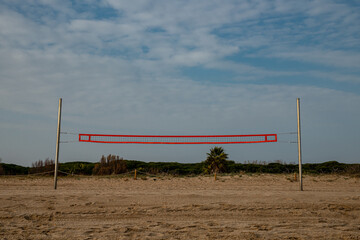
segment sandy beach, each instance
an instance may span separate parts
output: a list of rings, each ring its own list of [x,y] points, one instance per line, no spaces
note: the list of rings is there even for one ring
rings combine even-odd
[[[53,177],[0,177],[0,239],[360,239],[360,178],[336,175],[304,176],[304,191],[300,192],[298,182],[293,181],[293,175],[244,175],[220,176],[216,182],[213,177],[172,177],[168,176],[154,177],[140,177],[136,180],[131,178],[109,177],[63,177],[58,180],[58,190],[53,190]]]

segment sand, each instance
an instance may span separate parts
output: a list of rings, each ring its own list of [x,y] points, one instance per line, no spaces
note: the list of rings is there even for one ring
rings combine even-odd
[[[293,175],[244,175],[222,176],[215,182],[213,177],[151,177],[135,180],[131,178],[107,177],[63,177],[58,180],[58,190],[53,190],[53,179],[49,177],[0,177],[0,239],[360,239],[360,178],[333,175],[313,176],[304,175],[304,191],[300,193],[298,182],[293,181]]]

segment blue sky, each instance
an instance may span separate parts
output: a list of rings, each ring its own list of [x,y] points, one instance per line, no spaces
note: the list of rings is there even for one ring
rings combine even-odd
[[[132,1],[104,0],[64,1],[34,1],[1,0],[0,6],[0,157],[3,162],[28,166],[39,159],[54,158],[55,151],[58,98],[63,98],[63,131],[75,133],[132,134],[250,134],[296,132],[296,98],[301,97],[303,153],[303,162],[321,162],[333,160],[349,163],[359,162],[360,150],[360,7],[360,1],[287,1],[283,0],[265,1]],[[98,161],[103,154],[115,154],[128,159],[156,161],[198,162],[205,159],[210,146],[158,146],[61,143],[60,161]],[[238,162],[281,160],[288,163],[298,161],[296,144],[284,143],[296,140],[294,135],[280,134],[280,143],[233,145],[224,146],[231,159]],[[62,141],[76,140],[76,135],[62,135]]]

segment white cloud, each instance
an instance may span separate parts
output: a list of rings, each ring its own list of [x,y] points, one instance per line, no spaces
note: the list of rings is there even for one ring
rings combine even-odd
[[[346,82],[350,83],[359,84],[360,82],[360,78],[358,75],[352,74],[346,74],[348,73],[343,74],[339,74],[335,72],[323,72],[315,71],[311,71],[307,73],[311,76],[313,76],[327,80],[330,79],[337,82]]]
[[[277,57],[285,59],[295,60],[305,62],[316,63],[336,67],[358,70],[360,59],[360,54],[356,52],[356,53],[352,52],[336,50],[324,50],[312,48],[295,48],[290,52],[285,49],[278,49],[278,51],[273,52],[268,55],[268,57]]]

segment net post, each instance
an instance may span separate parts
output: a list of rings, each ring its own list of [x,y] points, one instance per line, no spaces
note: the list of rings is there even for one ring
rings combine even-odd
[[[62,98],[59,99],[58,116],[57,133],[56,150],[55,161],[54,178],[54,188],[56,191],[57,187],[57,182],[58,168],[59,150],[60,144],[60,140],[61,122],[61,116],[62,102]]]
[[[299,183],[300,191],[303,191],[302,174],[302,159],[301,142],[301,134],[300,117],[300,98],[297,98],[297,125],[298,149],[298,153],[299,171]]]

